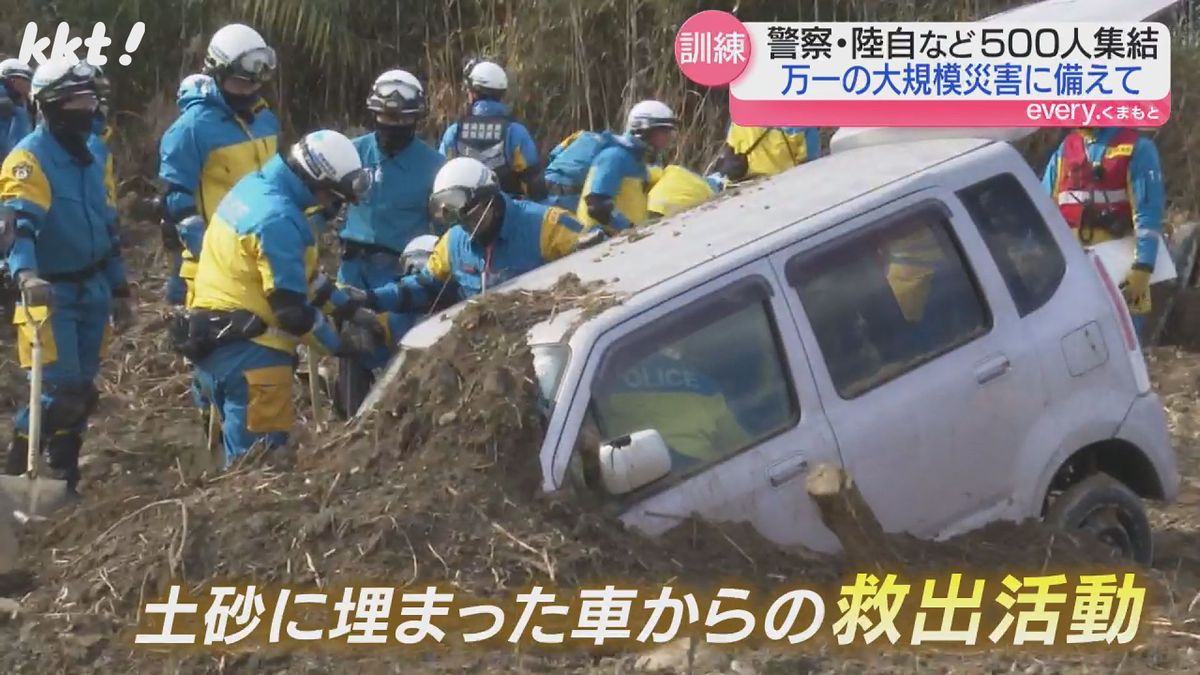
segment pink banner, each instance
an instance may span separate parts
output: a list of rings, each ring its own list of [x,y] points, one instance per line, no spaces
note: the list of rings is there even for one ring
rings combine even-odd
[[[1012,100],[972,101],[922,100],[916,101],[840,100],[746,101],[730,95],[731,120],[742,126],[907,127],[1161,127],[1170,116],[1170,95],[1158,101],[1030,101]]]

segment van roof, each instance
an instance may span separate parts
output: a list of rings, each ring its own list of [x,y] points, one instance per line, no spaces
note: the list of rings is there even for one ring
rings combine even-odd
[[[734,190],[696,208],[668,217],[633,236],[615,239],[539,267],[496,288],[500,291],[547,289],[566,273],[574,273],[584,282],[603,281],[607,289],[622,295],[633,296],[789,227],[798,227],[797,235],[812,234],[829,224],[811,217],[993,142],[985,139],[951,138],[859,148],[806,163],[764,180]],[[447,331],[449,323],[436,317],[413,327],[402,340],[404,347],[428,347]],[[464,305],[460,303],[443,314],[442,319],[449,318]]]

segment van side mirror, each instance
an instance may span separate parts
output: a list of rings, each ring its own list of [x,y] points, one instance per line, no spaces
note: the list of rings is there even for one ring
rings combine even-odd
[[[599,450],[600,472],[605,489],[611,494],[618,495],[625,494],[656,481],[670,473],[671,465],[670,450],[659,432],[653,429],[634,432],[602,445]]]

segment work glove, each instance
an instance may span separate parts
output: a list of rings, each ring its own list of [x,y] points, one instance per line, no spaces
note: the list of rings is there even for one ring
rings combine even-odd
[[[359,309],[374,310],[370,305],[368,293],[364,290],[356,287],[347,286],[340,289],[345,295],[346,299],[342,305],[338,307],[335,313],[335,317],[343,321],[353,318]]]
[[[53,288],[50,283],[38,277],[32,272],[28,270],[22,270],[18,275],[18,282],[24,302],[33,307],[51,307],[53,298]]]
[[[359,308],[345,325],[339,335],[341,346],[338,356],[354,356],[368,354],[383,346],[386,335],[375,313],[364,308]]]
[[[576,250],[582,250],[598,244],[605,240],[607,236],[603,229],[598,228],[594,228],[586,231],[579,236],[576,243]]]
[[[740,180],[745,177],[748,172],[748,159],[746,155],[734,152],[727,147],[719,159],[717,166],[717,171],[729,179],[735,181]]]
[[[175,224],[163,219],[160,223],[160,232],[162,243],[164,250],[170,253],[181,253],[184,248],[183,243],[178,230]]]
[[[131,296],[128,286],[122,286],[113,290],[113,303],[111,315],[114,331],[118,333],[124,332],[136,322],[135,309],[135,302]]]
[[[1135,266],[1129,272],[1120,287],[1123,295],[1128,305],[1131,314],[1145,314],[1149,312],[1151,304],[1150,285],[1151,270]]]

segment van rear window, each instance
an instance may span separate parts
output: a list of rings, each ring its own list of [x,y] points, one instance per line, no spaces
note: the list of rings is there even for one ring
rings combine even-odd
[[[1065,275],[1066,267],[1065,259],[1046,222],[1020,182],[1013,174],[1003,173],[962,189],[957,194],[979,230],[1002,275],[1019,313],[1023,317],[1042,307],[1053,297]]]
[[[989,332],[992,322],[990,311],[956,242],[942,208],[928,207],[908,212],[797,255],[785,267],[789,284],[797,291],[815,333],[833,384],[844,399],[853,399]]]

